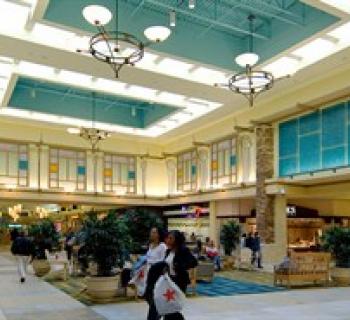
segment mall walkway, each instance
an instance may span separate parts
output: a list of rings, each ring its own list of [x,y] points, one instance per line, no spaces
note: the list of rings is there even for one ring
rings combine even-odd
[[[251,295],[245,295],[215,298],[199,298],[189,300],[185,312],[186,320],[291,320],[350,320],[350,288],[338,288],[334,289],[324,289],[296,290],[285,292]],[[121,319],[134,320],[145,320],[146,308],[145,304],[126,303],[115,305],[97,306],[92,309],[103,315],[109,320]]]
[[[0,255],[0,320],[86,320],[104,320],[105,318],[97,314],[89,308],[45,282],[33,276],[29,276],[25,284],[19,283],[15,265],[13,260]]]
[[[333,288],[331,289],[322,289],[298,290],[274,293],[213,298],[195,298],[189,300],[185,312],[187,320],[283,320],[350,320],[350,288]],[[89,308],[45,282],[30,275],[25,285],[19,283],[15,266],[13,261],[0,254],[0,320],[110,320],[145,320],[147,308],[146,304],[142,302],[136,303],[111,304]]]

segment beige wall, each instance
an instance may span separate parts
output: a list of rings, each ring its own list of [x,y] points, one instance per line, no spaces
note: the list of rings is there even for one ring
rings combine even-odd
[[[288,201],[290,203],[308,208],[318,210],[319,214],[323,216],[350,216],[350,200],[324,200],[316,199],[318,200],[308,199],[295,199]]]
[[[255,208],[255,200],[253,199],[231,199],[229,200],[224,200],[216,201],[216,215],[219,217],[242,216],[249,216],[251,212],[251,210]]]

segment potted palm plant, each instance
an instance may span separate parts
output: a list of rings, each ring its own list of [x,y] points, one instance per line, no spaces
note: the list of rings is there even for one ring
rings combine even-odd
[[[340,285],[350,285],[350,228],[335,227],[326,231],[322,238],[322,245],[325,250],[331,253],[335,260],[335,267],[331,271],[331,275],[334,282]]]
[[[59,234],[56,229],[52,221],[48,219],[45,219],[40,221],[36,224],[30,226],[28,232],[29,230],[29,234],[33,239],[33,261],[32,263],[34,271],[37,276],[41,277],[45,275],[49,272],[51,268],[46,255],[46,250],[50,251],[58,246],[59,238]]]
[[[96,214],[90,213],[84,222],[82,230],[84,246],[87,254],[96,265],[97,269],[96,275],[87,277],[86,280],[87,288],[87,292],[94,300],[108,300],[115,296],[117,292],[118,282],[118,277],[116,276],[115,267],[123,265],[125,253],[128,251],[130,244],[127,225],[113,213],[110,213],[106,216],[100,219]]]
[[[122,220],[127,224],[131,241],[131,245],[130,249],[131,253],[136,254],[143,254],[148,250],[149,233],[152,228],[156,226],[159,230],[164,228],[164,223],[157,213],[152,210],[148,208],[140,207],[136,207],[138,208],[127,209],[121,217]]]
[[[223,246],[225,255],[224,264],[224,268],[226,268],[233,267],[235,263],[234,258],[233,256],[232,258],[232,253],[237,247],[240,241],[240,227],[238,223],[234,220],[233,220],[226,222],[222,227],[220,235],[220,241]]]

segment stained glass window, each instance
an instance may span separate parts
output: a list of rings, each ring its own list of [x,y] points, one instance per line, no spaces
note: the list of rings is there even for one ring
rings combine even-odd
[[[104,154],[104,170],[103,174],[104,182],[104,191],[108,192],[127,193],[136,193],[136,160],[134,156],[111,154]]]
[[[192,150],[179,154],[177,158],[177,187],[178,191],[195,191],[197,188],[197,154],[196,150]]]
[[[28,186],[29,182],[29,174],[28,151],[28,146],[25,144],[8,143],[4,142],[0,142],[0,183],[5,185],[12,186],[19,186],[24,187]]]
[[[67,149],[54,148],[50,148],[49,165],[49,188],[62,188],[68,191],[82,191],[86,190],[86,152],[84,151]]]
[[[221,185],[236,183],[237,162],[236,151],[236,138],[233,137],[213,143],[211,147],[211,184],[214,186],[223,186]]]

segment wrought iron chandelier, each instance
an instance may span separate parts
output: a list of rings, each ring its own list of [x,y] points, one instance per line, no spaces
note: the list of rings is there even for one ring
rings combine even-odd
[[[104,26],[111,21],[113,16],[108,8],[98,5],[89,5],[84,8],[82,14],[86,20],[97,28],[98,32],[90,38],[88,50],[77,49],[77,52],[86,53],[91,55],[98,60],[108,64],[111,67],[118,79],[121,68],[126,65],[133,66],[144,57],[144,51],[145,47],[149,46],[153,43],[158,43],[166,40],[170,36],[171,31],[168,27],[162,26],[152,26],[145,29],[144,34],[148,41],[149,42],[142,42],[134,35],[124,32],[119,31],[119,11],[118,0],[117,0],[115,5],[116,15],[115,20],[116,22],[114,31],[107,31]]]
[[[259,56],[253,52],[253,39],[254,25],[255,15],[249,15],[248,17],[250,33],[249,38],[249,51],[245,53],[239,55],[235,58],[235,62],[245,70],[235,74],[231,76],[227,83],[223,84],[215,84],[215,86],[222,87],[228,87],[232,91],[236,93],[242,94],[249,101],[249,105],[252,107],[254,103],[254,99],[260,94],[272,88],[275,81],[275,79],[272,73],[266,71],[254,70],[253,68],[259,60]]]
[[[111,136],[111,132],[96,128],[95,124],[96,114],[96,95],[94,91],[92,94],[92,108],[91,127],[87,127],[75,128],[77,127],[68,128],[67,130],[69,133],[78,135],[82,138],[89,142],[93,151],[97,150],[97,149],[99,142],[108,138]]]

